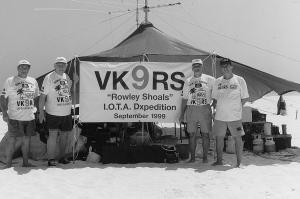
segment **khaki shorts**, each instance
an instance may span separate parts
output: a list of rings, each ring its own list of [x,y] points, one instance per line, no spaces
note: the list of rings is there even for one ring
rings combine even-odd
[[[210,133],[212,130],[212,113],[210,105],[197,106],[189,105],[188,105],[186,110],[186,114],[187,128],[188,133],[192,134],[197,132],[198,126],[199,124],[202,133]]]
[[[213,135],[216,136],[225,136],[227,128],[230,130],[231,135],[235,137],[236,136],[241,136],[245,135],[242,124],[242,122],[241,120],[233,121],[224,121],[216,120],[214,121],[213,130]]]

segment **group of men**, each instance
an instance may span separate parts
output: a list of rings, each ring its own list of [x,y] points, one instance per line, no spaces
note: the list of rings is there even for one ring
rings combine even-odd
[[[19,61],[17,67],[17,75],[10,77],[5,81],[0,98],[0,103],[4,121],[7,122],[8,128],[8,137],[6,151],[6,156],[7,160],[4,168],[8,168],[12,166],[12,160],[14,152],[17,150],[16,143],[17,138],[22,139],[21,149],[23,158],[23,167],[31,167],[35,166],[28,162],[30,140],[32,136],[36,134],[36,120],[35,115],[38,115],[39,123],[45,123],[50,132],[47,141],[47,146],[48,166],[56,166],[58,162],[64,164],[70,163],[65,156],[65,150],[68,133],[73,129],[71,112],[72,100],[71,90],[72,92],[72,82],[65,72],[67,65],[67,60],[63,57],[57,57],[54,64],[54,71],[46,75],[43,82],[41,90],[40,90],[37,82],[34,78],[27,76],[31,67],[31,63],[26,60]],[[56,155],[57,147],[59,147],[60,155]],[[59,145],[57,145],[58,134],[60,139]]]
[[[240,167],[241,162],[243,147],[242,137],[244,134],[242,123],[242,108],[249,97],[246,83],[243,77],[234,74],[232,61],[224,57],[219,64],[222,76],[216,79],[210,75],[203,74],[203,63],[201,59],[196,59],[192,60],[192,67],[193,75],[186,79],[182,92],[182,108],[180,118],[180,122],[186,121],[187,125],[187,131],[189,135],[190,156],[190,162],[195,162],[195,155],[197,131],[200,128],[202,138],[203,154],[203,163],[208,163],[208,158],[207,158],[210,145],[210,139],[213,135],[216,139],[216,144],[217,160],[211,165],[223,165],[222,157],[224,145],[224,138],[228,129],[235,140],[235,151],[237,159],[236,167]]]
[[[65,72],[67,65],[67,60],[63,57],[57,57],[53,66],[55,70],[47,75],[44,79],[41,90],[39,90],[38,84],[34,78],[28,76],[31,65],[27,60],[20,60],[17,67],[17,75],[8,78],[5,82],[0,99],[1,108],[3,113],[3,120],[7,122],[8,126],[8,144],[6,150],[7,161],[6,168],[11,167],[13,154],[16,149],[15,144],[18,137],[22,137],[22,143],[23,167],[29,167],[34,166],[28,160],[30,137],[35,135],[35,112],[37,111],[38,118],[40,123],[46,122],[49,133],[47,144],[48,166],[56,166],[57,162],[65,164],[69,163],[64,154],[68,133],[73,129],[71,112],[72,100],[72,82]],[[182,92],[182,109],[179,121],[183,122],[186,118],[189,141],[191,155],[190,162],[195,162],[196,139],[199,126],[202,135],[203,155],[203,162],[208,163],[208,154],[210,143],[210,139],[212,135],[216,137],[217,160],[212,165],[223,165],[222,155],[224,144],[224,137],[228,128],[235,141],[235,147],[237,159],[237,168],[241,163],[241,158],[243,146],[241,137],[244,133],[242,125],[242,107],[249,96],[245,80],[239,76],[232,73],[233,67],[231,60],[223,58],[219,63],[223,76],[216,79],[210,75],[203,74],[203,63],[201,59],[196,59],[192,60],[192,67],[193,75],[186,79]],[[60,145],[61,156],[57,157],[56,152],[58,135],[61,141]],[[36,100],[38,97],[38,107]]]

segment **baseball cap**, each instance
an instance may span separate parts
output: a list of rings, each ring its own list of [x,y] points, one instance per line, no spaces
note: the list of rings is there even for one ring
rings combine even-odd
[[[232,64],[230,59],[226,58],[224,58],[220,60],[220,66],[229,65],[231,65]]]
[[[18,66],[22,65],[26,65],[31,66],[30,62],[24,59],[25,60],[21,60],[18,62]]]
[[[202,67],[203,63],[201,59],[193,59],[192,62],[192,67],[201,65]]]
[[[67,61],[65,57],[57,57],[55,61],[55,63],[63,63],[67,64]]]

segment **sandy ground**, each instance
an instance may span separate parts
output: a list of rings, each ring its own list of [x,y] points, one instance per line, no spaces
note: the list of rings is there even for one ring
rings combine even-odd
[[[182,161],[176,164],[165,164],[145,163],[121,165],[119,164],[106,164],[108,165],[90,163],[82,161],[77,161],[73,164],[61,165],[55,168],[50,168],[46,167],[46,162],[40,161],[31,161],[39,167],[33,168],[24,168],[20,167],[21,159],[14,160],[14,167],[6,170],[0,170],[0,198],[6,199],[30,199],[57,198],[64,199],[70,198],[74,199],[103,198],[131,198],[153,198],[157,199],[164,198],[168,199],[173,198],[203,198],[207,199],[216,198],[228,199],[243,198],[255,199],[267,198],[274,199],[291,198],[296,199],[300,197],[300,177],[299,173],[300,169],[300,149],[290,149],[279,153],[267,154],[259,156],[249,152],[244,152],[243,165],[241,168],[234,168],[235,162],[235,155],[224,153],[225,166],[213,167],[209,165],[213,162],[213,155],[209,156],[209,164],[202,164],[199,159],[194,163],[187,163]],[[300,117],[296,121],[294,113],[284,117],[269,113],[267,120],[279,125],[283,123],[287,124],[288,128],[288,133],[293,135],[292,146],[300,146]],[[6,124],[0,119],[0,139],[7,130]]]

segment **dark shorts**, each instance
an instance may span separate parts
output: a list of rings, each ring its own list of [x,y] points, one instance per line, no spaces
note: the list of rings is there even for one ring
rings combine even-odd
[[[47,113],[46,114],[46,124],[48,129],[51,130],[69,131],[71,131],[73,128],[72,117],[70,113],[70,115],[62,116],[57,116],[51,115]]]
[[[8,124],[8,128],[9,136],[14,137],[32,136],[36,135],[35,128],[36,127],[35,120],[27,121],[21,121],[17,120],[9,119]]]

